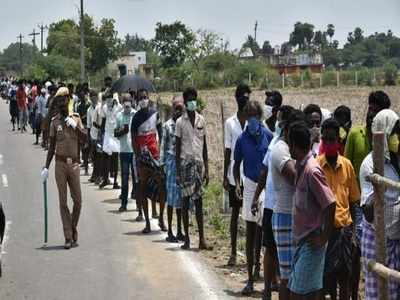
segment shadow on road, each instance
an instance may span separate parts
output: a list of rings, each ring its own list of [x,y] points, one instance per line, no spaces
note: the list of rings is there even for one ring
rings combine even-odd
[[[118,210],[108,210],[109,213],[116,214],[123,214]],[[133,212],[136,210],[128,210],[123,213],[126,213]]]
[[[65,252],[64,245],[55,245],[53,246],[48,246],[44,247],[44,246],[37,248],[36,249],[36,250],[51,251],[55,251],[64,250]]]
[[[103,203],[112,204],[120,204],[121,202],[121,200],[117,198],[116,199],[114,198],[112,199],[106,199],[102,201]]]
[[[157,235],[159,234],[159,231],[151,231],[151,232],[147,234],[143,234],[141,230],[140,231],[128,232],[122,234],[130,236],[132,235],[135,236],[142,236]]]
[[[259,291],[255,291],[252,295],[248,296],[246,295],[242,295],[241,291],[233,291],[225,289],[224,291],[228,296],[238,298],[247,298],[261,299],[262,297],[262,292]]]

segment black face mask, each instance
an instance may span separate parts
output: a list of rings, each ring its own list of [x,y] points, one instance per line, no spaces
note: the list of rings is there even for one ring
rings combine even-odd
[[[240,97],[236,97],[238,98],[236,99],[239,111],[243,111],[243,110],[245,106],[249,100],[249,97],[245,96],[238,96]]]

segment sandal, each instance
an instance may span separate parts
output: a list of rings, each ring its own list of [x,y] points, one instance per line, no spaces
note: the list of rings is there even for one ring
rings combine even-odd
[[[172,243],[177,243],[179,242],[177,238],[173,235],[169,235],[166,239],[167,242]]]
[[[252,281],[248,281],[246,285],[241,292],[242,295],[249,296],[252,294],[253,294],[254,290],[253,282]]]

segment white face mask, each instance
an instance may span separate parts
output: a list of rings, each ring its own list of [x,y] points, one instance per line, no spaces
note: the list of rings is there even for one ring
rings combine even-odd
[[[143,109],[148,107],[149,105],[149,99],[143,99],[138,102],[140,108]]]
[[[264,117],[267,121],[273,114],[273,107],[269,105],[264,105]]]

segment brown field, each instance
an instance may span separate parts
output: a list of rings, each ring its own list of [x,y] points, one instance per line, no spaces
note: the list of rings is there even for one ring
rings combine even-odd
[[[332,111],[339,105],[348,105],[352,110],[353,125],[362,124],[366,113],[368,95],[371,91],[381,89],[388,93],[392,101],[392,108],[396,111],[400,111],[400,87],[343,87],[341,88],[301,89],[286,89],[281,91],[284,100],[284,104],[291,105],[296,108],[300,108],[302,104],[306,105],[312,103],[317,104]],[[234,98],[234,88],[229,89],[207,90],[199,91],[199,97],[207,103],[204,113],[207,123],[208,142],[210,163],[210,172],[213,179],[221,180],[223,169],[223,141],[222,118],[221,104],[223,104],[225,119],[232,115],[236,109],[236,104]],[[263,102],[264,98],[264,90],[254,90],[250,98]],[[160,98],[163,103],[169,103],[174,93],[160,93]]]

